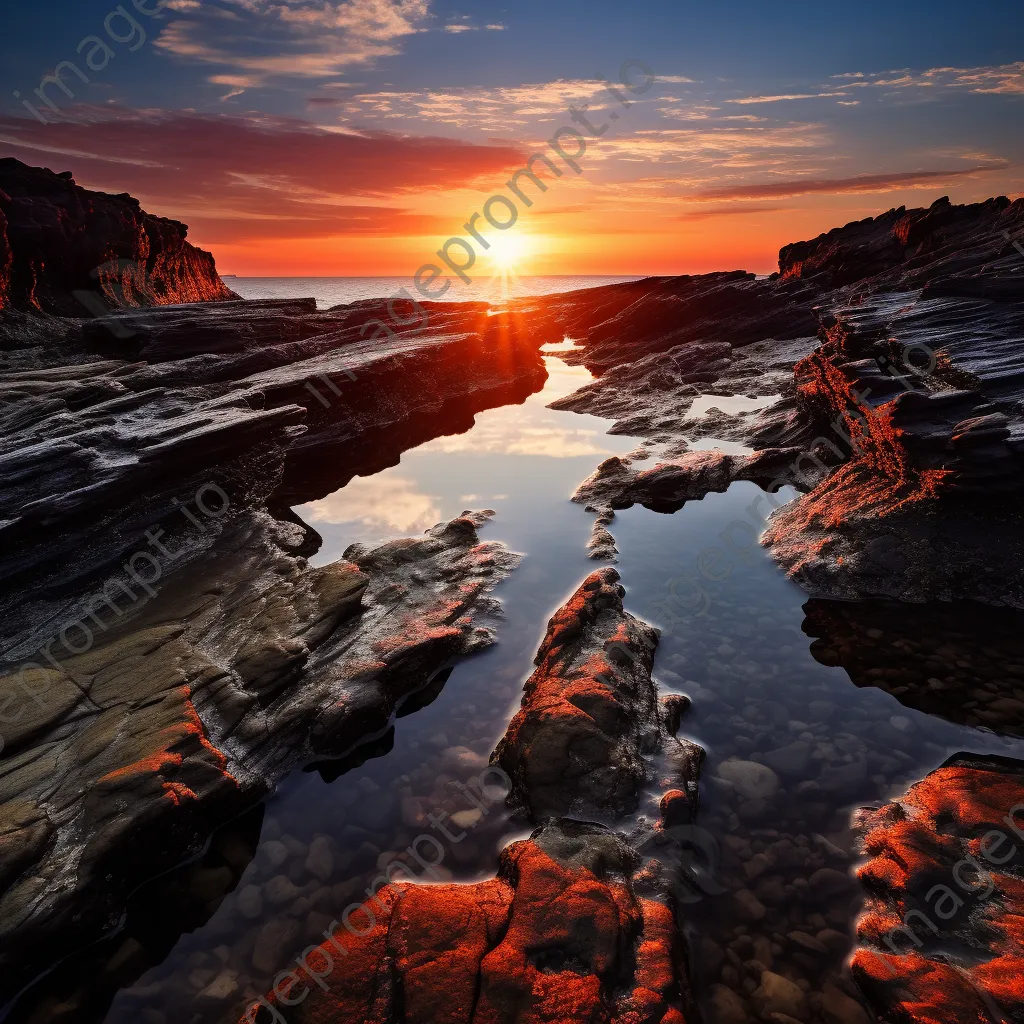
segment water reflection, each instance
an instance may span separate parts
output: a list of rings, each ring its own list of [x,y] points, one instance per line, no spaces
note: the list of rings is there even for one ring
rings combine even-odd
[[[876,686],[895,696],[904,706],[965,724],[990,728],[999,733],[1024,736],[1024,658],[1016,648],[1024,634],[1024,613],[1014,609],[989,607],[963,602],[910,605],[879,601],[847,602],[812,600],[805,605],[804,633],[816,639],[810,646],[811,653],[820,664],[841,666],[856,686]]]

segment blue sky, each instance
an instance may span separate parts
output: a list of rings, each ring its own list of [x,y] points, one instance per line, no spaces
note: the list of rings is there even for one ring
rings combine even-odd
[[[483,192],[566,120],[569,102],[606,106],[597,76],[616,78],[621,62],[634,57],[652,67],[658,83],[610,133],[590,145],[584,178],[567,183],[524,231],[537,237],[538,269],[652,271],[711,269],[717,259],[769,270],[779,244],[894,205],[927,203],[945,193],[963,202],[1023,189],[1024,18],[1011,2],[704,4],[659,1],[631,5],[594,0],[451,3],[446,0],[186,0],[147,0],[126,0],[119,15],[109,0],[13,6],[6,16],[0,154],[71,170],[82,184],[138,194],[149,209],[189,221],[195,238],[242,269],[255,265],[268,237],[294,257],[299,240],[315,238],[306,272],[351,263],[355,251],[373,271],[395,272],[409,250],[446,231],[474,192]],[[65,72],[72,98],[48,86],[57,115],[33,95],[43,76],[64,60],[77,62],[90,83]],[[105,66],[91,71],[77,48],[90,35],[108,46]],[[315,229],[284,211],[299,196],[326,214]],[[437,182],[422,174],[423,139],[451,141],[444,154],[431,142]],[[20,102],[26,98],[54,124],[40,125]],[[335,187],[327,171],[332,163],[346,166]],[[283,166],[282,147],[295,153],[294,167]],[[409,174],[395,172],[401,149]],[[277,220],[260,235],[256,219]],[[364,211],[379,208],[375,228]]]

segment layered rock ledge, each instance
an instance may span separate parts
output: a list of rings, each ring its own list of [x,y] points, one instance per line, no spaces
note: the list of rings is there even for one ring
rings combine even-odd
[[[416,539],[394,541],[373,549],[352,547],[344,560],[314,570],[297,551],[307,540],[301,529],[260,512],[227,525],[212,539],[186,555],[168,538],[183,560],[149,600],[125,601],[119,590],[107,589],[118,617],[102,602],[93,607],[105,627],[87,652],[75,655],[52,641],[44,648],[51,657],[6,664],[0,674],[5,713],[3,758],[0,762],[0,925],[4,937],[0,969],[12,982],[115,924],[126,896],[136,885],[181,861],[220,822],[257,802],[291,768],[340,756],[387,729],[402,701],[425,687],[439,668],[493,641],[486,619],[497,609],[489,592],[519,561],[499,544],[480,542],[475,529],[486,517],[467,514]]]

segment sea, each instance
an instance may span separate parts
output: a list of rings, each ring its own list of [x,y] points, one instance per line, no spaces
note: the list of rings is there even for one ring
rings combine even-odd
[[[320,309],[367,299],[393,297],[405,289],[416,295],[413,279],[404,277],[239,277],[227,276],[222,279],[228,287],[245,299],[315,297]],[[555,275],[478,279],[467,285],[460,282],[452,287],[441,300],[454,302],[483,301],[497,303],[511,299],[576,290],[642,279],[642,276]]]

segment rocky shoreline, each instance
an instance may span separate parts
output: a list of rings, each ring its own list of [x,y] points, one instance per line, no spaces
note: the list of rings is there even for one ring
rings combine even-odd
[[[995,654],[1024,604],[1019,498],[1024,484],[1024,262],[1005,235],[1024,231],[1024,200],[894,211],[782,249],[779,273],[764,281],[740,272],[634,282],[507,304],[418,303],[407,327],[366,336],[369,326],[397,320],[384,299],[319,310],[312,299],[241,301],[218,279],[212,257],[186,242],[184,225],[148,216],[132,198],[85,191],[65,176],[0,160],[0,572],[5,641],[0,673],[0,974],[11,992],[98,937],[118,931],[133,890],[195,856],[225,819],[249,815],[290,770],[344,771],[459,660],[494,643],[501,612],[492,590],[518,566],[520,556],[478,534],[494,513],[472,510],[415,538],[350,548],[332,565],[311,566],[320,538],[290,510],[388,466],[425,440],[467,429],[481,410],[522,401],[545,384],[544,343],[575,339],[566,356],[599,376],[554,407],[601,416],[644,443],[566,487],[596,516],[591,557],[615,558],[615,513],[637,503],[666,514],[744,480],[800,495],[772,513],[762,543],[809,594],[805,626],[815,658],[926,713],[1012,737],[1024,731],[1024,667]],[[841,963],[848,939],[838,931],[857,895],[843,851],[811,847],[802,819],[723,851],[723,872],[752,928],[741,935],[694,934],[685,893],[699,880],[702,748],[680,736],[690,699],[655,683],[659,631],[625,610],[620,576],[607,566],[588,575],[550,620],[521,702],[490,762],[509,783],[503,812],[533,833],[503,848],[493,874],[463,885],[385,878],[373,922],[348,953],[338,953],[337,913],[322,850],[282,848],[320,882],[301,895],[284,874],[270,882],[308,905],[320,933],[282,924],[260,946],[259,971],[289,973],[277,954],[305,941],[317,967],[266,992],[263,1013],[310,1021],[419,1019],[500,1020],[696,1021],[691,971],[709,981],[711,1020],[863,1024],[869,1017]],[[936,984],[935,1020],[970,1020],[952,968],[918,956],[899,989],[877,971],[880,922],[907,913],[906,896],[879,865],[887,858],[904,864],[906,891],[948,867],[936,815],[948,774],[956,775],[959,852],[973,852],[988,784],[1016,789],[1020,766],[969,761],[944,766],[892,806],[871,812],[859,880],[872,901],[854,961],[856,979],[880,1019],[905,1019]],[[762,824],[812,746],[801,737],[759,760],[727,759],[702,786],[707,814]],[[994,902],[957,928],[956,939],[1009,962],[1021,901],[1019,864],[1011,862]],[[1013,1015],[1021,996],[992,972],[966,966],[972,985]],[[858,796],[861,762],[821,774],[842,798]],[[247,857],[224,857],[208,905],[238,884]],[[782,899],[809,886],[825,910],[787,918]],[[919,843],[893,826],[914,807],[932,816]],[[920,644],[892,654],[889,633],[920,632]],[[730,409],[728,398],[757,399],[757,410]],[[734,450],[690,450],[701,437]]]

